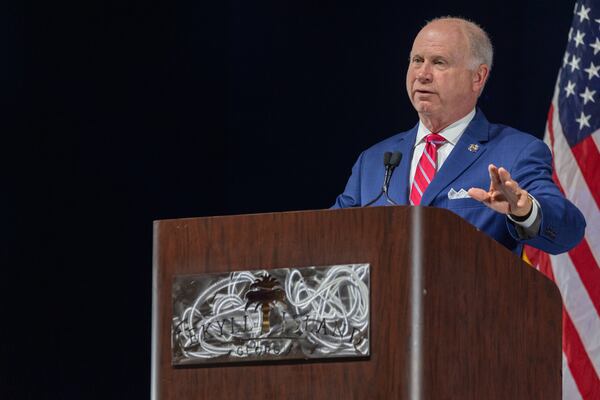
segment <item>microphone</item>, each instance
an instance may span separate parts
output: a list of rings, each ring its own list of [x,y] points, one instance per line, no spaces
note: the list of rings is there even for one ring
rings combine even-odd
[[[382,189],[384,193],[387,193],[392,174],[394,170],[399,164],[403,155],[399,152],[395,152],[391,155],[389,152],[385,154],[390,154],[390,156],[386,163],[385,155],[384,158],[384,164],[386,167],[386,173],[384,179],[384,183]]]
[[[391,152],[385,152],[384,155],[384,166],[387,167],[389,165],[392,154]]]
[[[388,193],[389,186],[394,169],[399,165],[402,158],[402,153],[398,152],[394,152],[391,156],[389,162],[389,173],[386,174],[386,178],[383,185],[382,190],[384,192],[387,202],[394,205],[399,205],[391,199]]]
[[[387,202],[394,205],[399,205],[392,200],[389,196],[388,192],[389,186],[394,169],[398,166],[402,158],[402,153],[398,152],[390,153],[392,152],[385,152],[383,159],[385,169],[384,180],[381,191],[376,198],[367,203],[364,207],[367,207],[371,205],[381,198],[382,195],[385,195]]]

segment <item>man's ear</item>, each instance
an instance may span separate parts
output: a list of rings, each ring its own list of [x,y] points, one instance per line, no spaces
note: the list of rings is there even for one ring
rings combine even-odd
[[[473,75],[473,79],[472,83],[473,91],[476,92],[481,93],[489,76],[489,72],[490,72],[488,64],[480,64],[477,68]]]

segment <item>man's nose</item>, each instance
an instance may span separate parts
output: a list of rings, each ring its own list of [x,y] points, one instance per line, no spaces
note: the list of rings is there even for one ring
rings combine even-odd
[[[417,78],[419,82],[424,83],[431,82],[432,78],[431,67],[429,63],[424,63],[419,69],[417,72]]]

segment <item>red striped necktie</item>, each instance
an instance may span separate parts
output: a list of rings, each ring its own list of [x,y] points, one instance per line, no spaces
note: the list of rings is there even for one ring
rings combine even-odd
[[[423,195],[427,187],[431,182],[436,172],[437,166],[437,149],[446,141],[440,134],[432,133],[425,137],[426,144],[416,169],[410,196],[411,205],[419,205]]]

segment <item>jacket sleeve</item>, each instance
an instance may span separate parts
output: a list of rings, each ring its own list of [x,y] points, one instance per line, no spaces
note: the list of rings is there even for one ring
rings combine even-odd
[[[352,169],[351,175],[342,194],[337,197],[335,203],[331,208],[335,209],[342,208],[359,207],[362,205],[361,198],[361,173],[364,152],[359,156]]]
[[[541,221],[537,235],[529,238],[523,238],[513,223],[507,219],[507,225],[510,235],[521,243],[529,245],[552,254],[562,253],[568,251],[577,245],[583,239],[586,223],[582,214],[576,206],[566,199],[552,180],[552,159],[551,154],[546,144],[539,140],[533,140],[523,148],[510,172],[513,179],[523,188],[533,195],[540,205]]]

